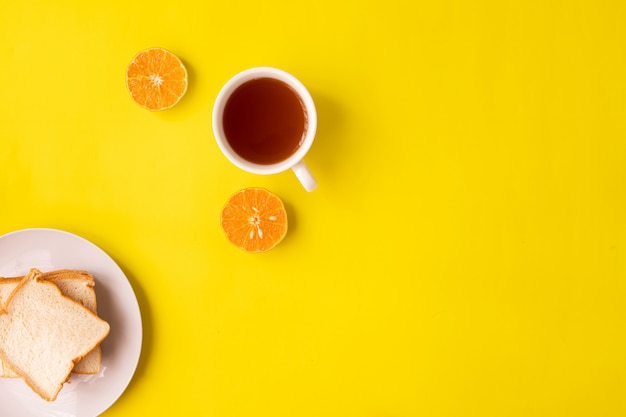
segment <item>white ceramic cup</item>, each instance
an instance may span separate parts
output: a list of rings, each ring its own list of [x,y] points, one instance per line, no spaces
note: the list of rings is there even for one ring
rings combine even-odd
[[[314,140],[317,126],[317,115],[315,106],[310,94],[304,85],[292,75],[282,70],[269,67],[257,67],[242,71],[227,81],[218,94],[214,104],[212,121],[214,134],[219,147],[226,157],[236,166],[248,172],[258,174],[274,174],[291,169],[307,191],[312,191],[317,187],[317,183],[304,161],[304,157],[309,150]],[[260,78],[272,78],[284,82],[296,92],[300,99],[306,114],[307,127],[300,145],[295,152],[282,161],[271,164],[259,164],[245,159],[233,150],[225,134],[223,121],[224,111],[229,99],[238,87],[249,81]]]

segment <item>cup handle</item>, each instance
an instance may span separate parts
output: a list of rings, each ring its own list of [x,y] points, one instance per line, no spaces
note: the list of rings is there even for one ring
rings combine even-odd
[[[314,191],[317,187],[317,183],[315,179],[309,169],[304,160],[301,160],[293,166],[292,170],[305,189],[305,190],[309,192]]]

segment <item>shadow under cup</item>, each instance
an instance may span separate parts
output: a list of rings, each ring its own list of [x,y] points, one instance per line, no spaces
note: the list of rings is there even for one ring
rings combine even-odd
[[[317,118],[314,104],[310,95],[302,83],[286,72],[272,68],[261,67],[249,69],[238,74],[226,83],[216,99],[213,115],[213,126],[218,145],[227,158],[237,166],[249,172],[261,174],[273,174],[292,168],[307,190],[312,191],[316,186],[315,181],[304,163],[303,158],[312,144],[315,134]]]

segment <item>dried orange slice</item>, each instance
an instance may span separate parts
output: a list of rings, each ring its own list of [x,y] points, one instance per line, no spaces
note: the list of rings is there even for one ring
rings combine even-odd
[[[171,108],[184,96],[188,85],[188,76],[187,71],[181,60],[174,54],[162,48],[151,48],[141,51],[136,55],[128,66],[126,75],[127,87],[133,99],[141,106],[152,111],[158,111]]]
[[[238,247],[248,252],[265,252],[276,246],[286,235],[288,226],[286,210],[282,201],[278,196],[263,188],[246,188],[235,193],[228,201],[222,210],[221,219],[222,228],[230,241]]]

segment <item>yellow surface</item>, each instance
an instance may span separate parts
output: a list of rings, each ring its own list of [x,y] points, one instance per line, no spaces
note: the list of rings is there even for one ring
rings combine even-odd
[[[79,234],[105,249],[125,271],[136,291],[145,322],[143,351],[137,374],[123,397],[102,416],[175,415],[230,417],[626,416],[626,4],[622,0],[434,1],[175,1],[93,2],[77,1],[3,1],[0,7],[0,219],[0,234],[27,227],[53,227]],[[318,107],[320,129],[306,161],[319,181],[319,190],[306,194],[291,172],[262,177],[239,171],[220,154],[211,128],[212,103],[224,81],[239,71],[257,65],[277,66],[294,74],[308,86]],[[232,193],[247,186],[264,186],[283,198],[291,220],[287,238],[271,252],[250,256],[225,240],[218,221],[221,207]],[[125,87],[125,68],[137,51],[154,45],[170,49],[184,61],[190,73],[188,93],[174,109],[152,114],[133,103]]]

